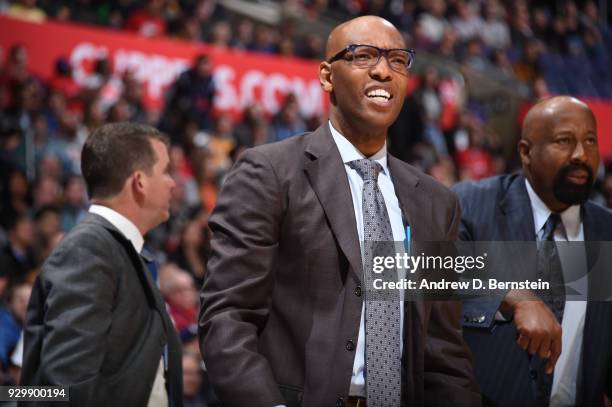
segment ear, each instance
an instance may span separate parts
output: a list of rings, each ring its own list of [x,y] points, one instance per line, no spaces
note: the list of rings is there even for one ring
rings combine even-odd
[[[331,68],[331,64],[326,61],[322,61],[319,66],[319,78],[322,89],[326,92],[331,93],[333,89],[332,78]]]
[[[522,164],[525,166],[529,166],[531,161],[530,152],[531,154],[531,144],[528,140],[522,139],[521,139],[518,144],[518,150]]]
[[[128,182],[131,182],[131,187],[135,196],[139,197],[143,195],[146,188],[147,180],[142,171],[135,171]]]

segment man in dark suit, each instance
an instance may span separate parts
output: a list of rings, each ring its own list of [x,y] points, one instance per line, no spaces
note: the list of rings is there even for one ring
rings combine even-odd
[[[559,300],[548,303],[530,291],[510,290],[501,298],[474,299],[464,303],[464,335],[474,354],[476,374],[486,402],[500,406],[569,406],[574,405],[603,406],[605,392],[612,393],[612,309],[609,303]],[[596,122],[593,113],[584,103],[569,97],[553,97],[534,105],[526,117],[519,146],[523,174],[506,175],[475,182],[466,182],[455,185],[462,209],[462,220],[459,235],[461,240],[484,241],[612,241],[612,211],[587,201],[599,163]],[[581,243],[577,256],[592,257]],[[568,266],[559,256],[561,274],[567,274]],[[550,222],[556,222],[549,229],[548,239],[544,235]],[[586,260],[580,268],[586,271]]]
[[[283,141],[247,150],[227,178],[209,223],[213,233],[212,250],[202,291],[202,307],[200,315],[200,345],[209,375],[221,403],[226,406],[351,406],[448,405],[450,400],[460,406],[479,405],[481,399],[474,383],[469,351],[461,338],[459,303],[386,301],[387,320],[378,316],[380,301],[363,300],[371,291],[365,282],[360,243],[383,229],[371,226],[375,217],[385,228],[386,240],[403,241],[408,224],[414,240],[454,240],[460,216],[455,196],[450,191],[412,167],[387,154],[385,142],[388,128],[395,120],[404,100],[412,51],[406,50],[402,35],[385,19],[366,15],[338,26],[331,34],[326,49],[327,60],[320,64],[320,83],[331,98],[330,121],[313,132],[295,136]],[[387,325],[383,333],[389,337],[371,344],[371,338],[381,333],[372,326],[378,323]],[[372,178],[365,174],[371,168]]]
[[[22,379],[22,385],[63,385],[69,387],[70,404],[76,406],[180,406],[182,402],[182,384],[180,344],[155,283],[141,254],[144,234],[168,218],[169,202],[174,183],[170,175],[166,136],[150,126],[127,123],[114,123],[101,126],[87,140],[83,148],[81,166],[92,204],[89,215],[64,238],[45,263],[34,285],[27,314]]]

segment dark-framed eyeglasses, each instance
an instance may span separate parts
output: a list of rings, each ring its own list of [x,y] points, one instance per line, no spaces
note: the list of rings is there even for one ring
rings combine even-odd
[[[356,44],[350,44],[327,61],[329,64],[342,59],[350,61],[353,66],[361,68],[370,68],[375,66],[379,63],[381,56],[385,56],[390,67],[395,71],[404,73],[408,71],[414,61],[415,55],[415,51],[411,49],[393,48],[395,49],[382,49],[372,45]]]

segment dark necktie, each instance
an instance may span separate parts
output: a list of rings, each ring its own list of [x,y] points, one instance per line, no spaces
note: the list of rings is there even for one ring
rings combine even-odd
[[[543,233],[541,245],[539,252],[539,265],[541,268],[541,273],[546,281],[550,282],[550,290],[546,297],[547,304],[561,323],[564,311],[565,299],[564,278],[557,246],[554,242],[554,232],[561,223],[561,219],[558,213],[551,213],[543,228]]]
[[[541,298],[551,310],[560,324],[562,321],[565,303],[564,280],[557,246],[554,240],[554,232],[561,223],[560,215],[552,212],[547,221],[543,227],[542,237],[538,243],[538,271],[539,277],[545,281],[550,283],[550,289],[540,293]],[[553,375],[545,374],[545,370],[546,360],[538,358],[533,358],[530,363],[535,374],[536,397],[544,406],[549,402],[552,386]]]
[[[366,158],[348,162],[349,166],[357,171],[364,181],[362,202],[364,231],[363,259],[364,271],[364,281],[366,285],[365,320],[365,342],[366,363],[365,370],[367,403],[368,407],[392,407],[399,406],[401,401],[400,324],[399,293],[395,292],[385,300],[371,298],[373,283],[375,276],[373,272],[373,257],[388,253],[381,253],[389,244],[379,246],[378,242],[393,242],[393,236],[390,222],[383,196],[377,184],[378,175],[382,170],[381,164]]]

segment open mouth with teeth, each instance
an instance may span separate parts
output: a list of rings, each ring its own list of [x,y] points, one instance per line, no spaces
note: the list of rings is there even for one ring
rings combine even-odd
[[[375,89],[367,92],[366,96],[373,99],[378,100],[382,100],[387,101],[391,99],[392,99],[392,95],[387,91],[383,89]]]

